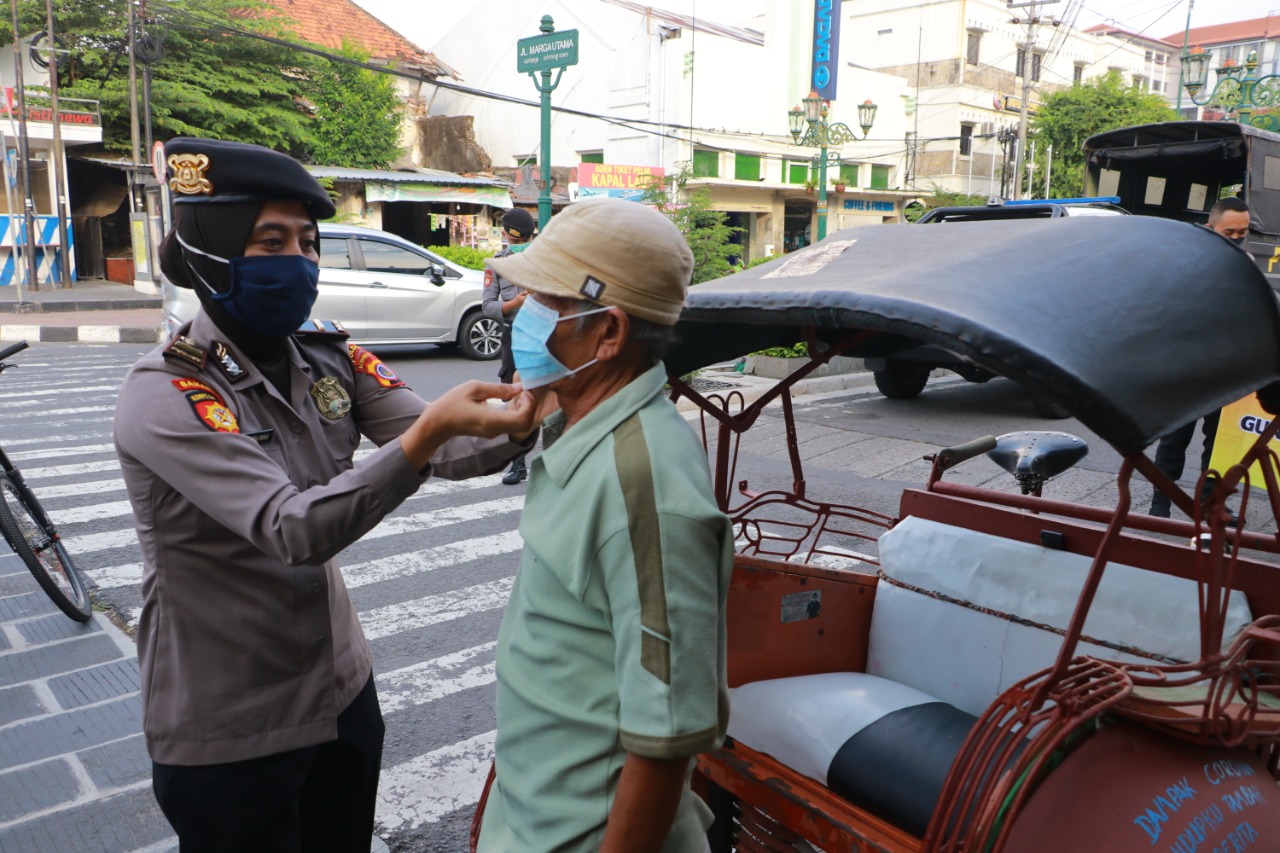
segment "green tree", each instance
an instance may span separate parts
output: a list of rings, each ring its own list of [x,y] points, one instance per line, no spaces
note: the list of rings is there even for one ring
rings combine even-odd
[[[941,207],[968,206],[979,206],[987,204],[987,196],[971,195],[945,189],[934,183],[931,187],[931,195],[919,199],[920,204],[914,204],[905,209],[903,215],[908,222],[914,223],[928,211]]]
[[[331,165],[357,165],[349,148],[344,154],[336,139],[344,132],[353,137],[352,147],[367,144],[380,160],[365,159],[360,165],[384,166],[398,155],[399,114],[381,107],[394,88],[387,77],[336,63],[254,36],[264,36],[298,42],[291,20],[278,7],[260,0],[166,0],[148,4],[139,30],[146,40],[138,56],[143,59],[150,48],[161,55],[152,63],[151,112],[155,139],[189,135],[258,143],[304,159],[339,156]],[[126,0],[55,0],[56,29],[66,53],[60,62],[60,95],[100,101],[106,148],[128,152],[130,142]],[[20,30],[26,37],[45,28],[45,0],[19,0]],[[357,110],[366,124],[356,133],[334,117],[339,103]],[[0,23],[0,42],[13,43],[7,14]],[[373,144],[388,136],[393,140],[390,147]]]
[[[643,203],[652,205],[670,219],[684,235],[694,257],[692,285],[729,274],[733,269],[730,259],[740,255],[743,248],[732,242],[733,235],[743,229],[727,224],[727,214],[712,209],[709,193],[704,188],[690,193],[685,186],[693,175],[691,164],[685,163],[675,175],[668,175],[664,181],[656,180],[645,190],[642,199]]]
[[[1038,149],[1035,178],[1040,184],[1032,192],[1043,197],[1071,197],[1081,195],[1084,187],[1084,160],[1082,145],[1085,139],[1097,133],[1134,125],[1178,119],[1177,113],[1157,94],[1146,92],[1125,83],[1117,70],[1098,78],[1046,95],[1032,125]],[[1043,184],[1047,150],[1052,145],[1052,184],[1047,193]]]
[[[347,63],[316,57],[303,89],[313,108],[313,118],[309,128],[312,138],[308,154],[313,162],[342,167],[376,169],[385,168],[403,153],[399,143],[402,118],[399,95],[391,77]],[[361,62],[366,62],[369,56],[347,42],[340,55]]]

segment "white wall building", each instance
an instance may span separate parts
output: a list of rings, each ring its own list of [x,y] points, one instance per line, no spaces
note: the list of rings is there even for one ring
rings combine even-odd
[[[516,71],[516,40],[538,34],[541,16],[551,14],[557,30],[578,30],[579,63],[565,70],[551,103],[586,115],[555,113],[552,125],[552,162],[557,167],[585,162],[660,167],[670,173],[691,162],[698,177],[689,186],[707,188],[716,208],[731,213],[731,223],[743,228],[744,258],[756,258],[811,242],[817,197],[806,192],[810,160],[817,150],[793,146],[786,112],[808,93],[813,4],[763,0],[764,13],[733,26],[692,19],[625,0],[554,0],[503,18],[479,6],[431,49],[459,73],[465,86],[533,101],[538,97],[533,81]],[[830,167],[830,178],[845,177],[847,189],[830,197],[830,229],[897,219],[904,199],[913,196],[901,191],[903,142],[908,127],[909,89],[904,79],[849,65],[840,55],[837,98],[830,117],[858,130],[856,105],[869,98],[880,107],[869,139],[840,147],[843,165]],[[520,166],[539,154],[539,110],[443,89],[429,105],[432,115],[473,115],[476,139],[497,166]]]
[[[1012,187],[1000,178],[1013,167],[1013,154],[1009,131],[1017,127],[1024,88],[1023,59],[1025,54],[1029,109],[1033,112],[1042,94],[1117,70],[1125,79],[1163,95],[1168,86],[1153,55],[1153,46],[1103,32],[1079,32],[1053,19],[1057,4],[1010,8],[1001,0],[861,0],[843,3],[842,51],[857,64],[907,79],[918,91],[908,130],[914,142],[908,153],[906,184],[927,192],[933,185],[949,190],[982,195],[1007,195]]]

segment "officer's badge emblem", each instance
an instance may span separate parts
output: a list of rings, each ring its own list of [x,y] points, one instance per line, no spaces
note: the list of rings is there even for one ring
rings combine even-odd
[[[179,153],[170,155],[167,162],[171,173],[169,184],[171,191],[184,195],[212,195],[214,191],[213,186],[206,176],[210,163],[209,157],[203,154]]]
[[[373,354],[361,347],[351,344],[348,348],[353,365],[357,374],[363,373],[369,375],[385,388],[403,387],[405,385],[389,367]]]
[[[212,349],[218,366],[228,379],[235,382],[244,378],[248,374],[235,360],[227,346],[221,342],[214,342]]]
[[[343,418],[350,412],[352,404],[351,399],[346,389],[339,384],[337,377],[327,376],[313,383],[310,389],[310,393],[322,415],[331,420],[337,420]]]
[[[239,433],[238,423],[234,414],[215,390],[202,382],[189,379],[175,379],[172,384],[182,392],[199,420],[211,431],[225,433]]]

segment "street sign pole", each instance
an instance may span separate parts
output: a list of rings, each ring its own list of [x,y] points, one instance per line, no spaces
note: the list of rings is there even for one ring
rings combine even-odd
[[[578,64],[578,30],[555,32],[552,16],[546,15],[541,19],[540,28],[541,35],[518,40],[517,71],[529,74],[541,96],[540,186],[538,223],[540,229],[545,228],[551,217],[551,94],[558,86],[565,67]],[[552,70],[557,71],[553,82]]]

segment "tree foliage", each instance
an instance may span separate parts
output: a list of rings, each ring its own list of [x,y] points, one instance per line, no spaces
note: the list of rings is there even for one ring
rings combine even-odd
[[[333,139],[336,131],[331,115],[339,98],[345,97],[360,110],[368,103],[381,103],[390,84],[367,71],[368,76],[335,72],[335,63],[253,36],[259,35],[301,42],[291,29],[292,23],[279,8],[261,0],[157,0],[147,3],[138,34],[145,38],[137,54],[140,61],[153,51],[161,55],[149,64],[152,78],[150,103],[154,138],[161,140],[184,135],[257,143],[306,159],[335,151],[349,159],[326,161],[325,165],[384,166],[399,153],[396,147],[373,149],[386,158],[375,163],[366,155],[358,165]],[[128,152],[131,139],[128,76],[127,0],[55,0],[55,28],[65,50],[58,67],[61,96],[100,101],[106,148]],[[45,29],[45,0],[19,0],[19,29],[24,38]],[[389,134],[398,139],[399,115],[362,111],[363,120],[376,124],[378,114],[392,125]],[[0,24],[0,42],[13,43],[8,15]],[[374,139],[380,131],[368,127],[356,141]],[[139,83],[140,109],[146,109]]]
[[[1097,133],[1134,125],[1177,119],[1177,114],[1161,96],[1126,84],[1118,71],[1111,71],[1102,77],[1046,95],[1032,125],[1037,151],[1033,183],[1033,197],[1072,197],[1081,195],[1084,188],[1084,158],[1082,146],[1085,139]],[[1044,178],[1048,162],[1047,151],[1052,145],[1051,186],[1045,193]]]
[[[691,164],[685,163],[676,175],[667,175],[665,181],[655,180],[644,192],[642,198],[643,203],[652,205],[670,219],[684,235],[694,257],[692,285],[727,275],[734,270],[730,260],[741,255],[742,247],[732,242],[733,235],[743,229],[727,224],[727,213],[712,210],[709,193],[704,188],[688,193],[686,184],[693,175]]]
[[[909,222],[914,223],[928,211],[941,207],[970,206],[981,206],[987,203],[987,196],[966,194],[956,191],[947,190],[934,183],[931,187],[931,195],[919,198],[919,204],[913,204],[904,209],[903,216]]]
[[[382,168],[402,154],[399,143],[402,118],[399,94],[391,77],[344,62],[316,58],[305,85],[306,96],[313,106],[313,119],[309,127],[312,137],[308,155],[312,161],[328,165],[373,169]],[[368,55],[349,43],[341,51],[342,56],[361,62],[368,61]]]

